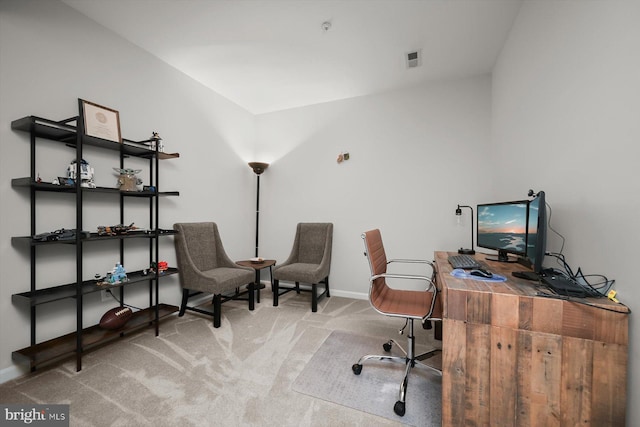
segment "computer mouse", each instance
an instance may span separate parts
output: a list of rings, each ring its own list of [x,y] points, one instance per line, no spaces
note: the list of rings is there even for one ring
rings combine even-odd
[[[493,273],[490,272],[490,271],[483,269],[474,269],[469,272],[470,275],[482,277],[487,278],[491,278],[493,277]]]

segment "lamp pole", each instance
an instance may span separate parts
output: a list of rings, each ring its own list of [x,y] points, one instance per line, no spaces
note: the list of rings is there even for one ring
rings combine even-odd
[[[260,187],[260,175],[268,168],[269,164],[265,163],[257,162],[250,162],[249,165],[257,176],[257,184],[256,207],[256,223],[255,246],[255,257],[258,257],[259,251],[259,209]]]
[[[256,222],[255,249],[255,257],[258,257],[259,247],[259,209],[260,187],[260,175],[257,175],[257,184],[256,207]]]
[[[467,254],[471,255],[475,254],[474,245],[473,231],[474,229],[474,222],[473,218],[474,214],[473,209],[471,206],[465,205],[458,205],[456,211],[456,215],[461,217],[462,213],[461,207],[462,208],[469,208],[471,211],[471,249],[464,249],[461,247],[458,251],[459,254]]]

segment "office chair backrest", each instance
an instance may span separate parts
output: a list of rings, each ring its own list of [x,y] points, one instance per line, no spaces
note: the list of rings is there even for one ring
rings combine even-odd
[[[371,278],[386,273],[388,263],[379,228],[362,233],[362,237],[364,241],[367,258],[368,259],[371,273]],[[370,299],[374,304],[379,303],[379,299],[383,298],[388,288],[384,277],[379,277],[374,279],[370,288]]]
[[[386,273],[387,269],[387,260],[381,236],[380,229],[375,229],[363,233],[363,237],[365,244],[366,253],[369,263],[371,274],[372,276]]]
[[[219,235],[216,223],[210,222],[202,222],[200,223],[181,223],[175,224],[175,228],[179,233],[176,237],[176,242],[183,253],[186,254],[196,269],[204,272],[218,267],[218,251],[217,240],[219,240]]]

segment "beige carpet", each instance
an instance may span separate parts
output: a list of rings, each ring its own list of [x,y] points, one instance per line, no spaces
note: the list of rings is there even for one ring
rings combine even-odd
[[[309,295],[289,293],[281,299],[279,307],[273,307],[268,290],[254,312],[249,312],[244,302],[230,302],[223,305],[222,327],[215,330],[209,317],[191,313],[163,321],[158,338],[151,329],[126,338],[83,357],[83,370],[75,373],[75,361],[69,361],[58,366],[0,385],[0,403],[70,404],[71,426],[390,426],[403,424],[296,392],[291,385],[334,329],[369,336],[396,336],[402,322],[376,314],[366,301],[334,297],[322,301],[317,313],[311,313]],[[432,332],[419,329],[416,334],[422,344],[432,340]]]

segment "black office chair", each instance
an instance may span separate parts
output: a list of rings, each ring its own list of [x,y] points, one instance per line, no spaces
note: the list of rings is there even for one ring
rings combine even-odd
[[[442,321],[442,304],[433,280],[435,276],[435,266],[431,261],[401,259],[387,260],[380,231],[376,229],[361,234],[365,244],[365,254],[368,258],[371,274],[370,278],[369,299],[372,306],[376,311],[387,316],[402,318],[406,319],[405,327],[409,327],[407,341],[407,351],[392,338],[383,344],[384,351],[389,353],[394,344],[404,353],[404,357],[387,355],[367,355],[362,357],[351,367],[355,375],[360,375],[364,362],[371,359],[382,360],[404,363],[406,366],[404,378],[400,386],[398,401],[394,404],[394,412],[401,417],[405,414],[405,398],[409,375],[413,366],[422,366],[435,372],[441,376],[442,371],[421,362],[441,352],[439,348],[419,355],[415,354],[414,320],[418,320],[424,325],[430,325],[431,321]],[[387,274],[387,265],[394,262],[403,263],[422,263],[430,267],[432,273],[432,277],[402,274]],[[386,278],[420,280],[426,282],[426,287],[424,291],[396,289],[389,287],[386,282]]]

